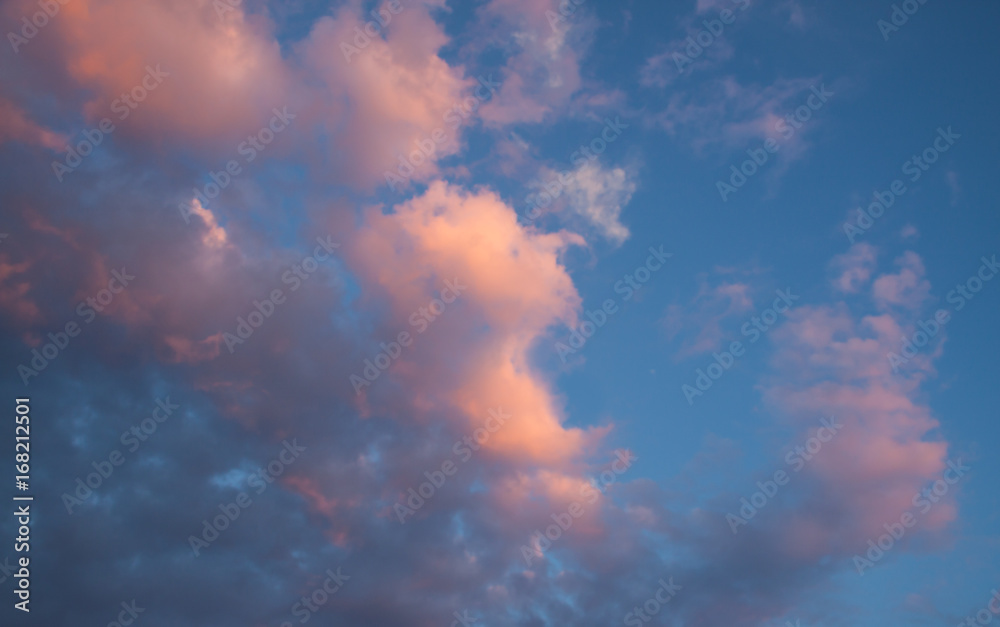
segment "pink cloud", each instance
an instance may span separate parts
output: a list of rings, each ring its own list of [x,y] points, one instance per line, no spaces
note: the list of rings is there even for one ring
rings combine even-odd
[[[469,193],[436,181],[424,194],[397,207],[388,216],[373,208],[366,213],[366,223],[349,249],[361,276],[372,289],[371,298],[387,299],[394,327],[412,330],[406,321],[413,312],[427,303],[448,280],[469,286],[466,292],[418,339],[392,372],[431,407],[443,405],[465,417],[469,427],[480,425],[490,408],[500,406],[515,418],[489,441],[489,450],[502,457],[563,469],[595,445],[601,432],[562,427],[564,416],[548,382],[531,366],[528,353],[550,325],[574,325],[582,302],[559,258],[567,246],[584,244],[579,236],[564,232],[544,234],[518,224],[515,212],[490,191]]]
[[[483,108],[482,117],[488,124],[503,125],[520,122],[542,122],[547,116],[568,106],[573,96],[582,86],[580,71],[580,59],[583,53],[585,36],[594,28],[584,9],[578,9],[567,19],[550,23],[551,15],[560,16],[560,0],[494,0],[480,9],[484,41],[474,45],[482,46],[485,41],[494,41],[508,50],[508,56],[504,69],[503,87],[495,100]]]
[[[875,280],[873,287],[873,297],[876,304],[883,309],[894,306],[910,310],[916,310],[929,298],[930,284],[924,277],[924,266],[919,256],[912,251],[908,251],[894,261],[900,269],[898,273],[884,275]]]
[[[790,126],[779,126],[783,118],[805,103],[812,87],[820,84],[819,78],[781,79],[768,86],[742,85],[732,76],[705,82],[704,86],[693,92],[680,92],[671,96],[665,110],[647,115],[646,123],[663,129],[672,134],[682,134],[690,139],[695,151],[701,151],[710,147],[721,147],[727,150],[746,147],[752,142],[762,142],[769,137],[776,140],[785,159],[800,156],[806,147],[805,136],[815,121],[804,124],[789,137],[786,129],[793,130]]]
[[[289,103],[275,101],[275,94],[286,94],[291,90],[280,48],[271,32],[271,27],[263,18],[247,16],[240,7],[219,14],[212,3],[195,3],[173,0],[161,2],[112,0],[100,2],[86,1],[67,3],[48,27],[58,39],[59,52],[69,76],[93,95],[83,108],[90,124],[108,116],[129,134],[206,146],[223,137],[227,148],[233,148],[238,138],[261,127],[270,108]],[[112,108],[114,102],[141,85],[149,65],[170,74],[134,108],[123,122]]]
[[[848,252],[834,258],[830,265],[835,272],[839,273],[833,282],[835,288],[842,292],[849,293],[856,293],[868,283],[877,261],[877,248],[865,242],[853,245]]]
[[[195,363],[213,359],[219,356],[221,347],[223,343],[223,337],[221,333],[217,333],[201,341],[195,341],[188,338],[176,336],[167,336],[163,338],[164,344],[169,348],[170,352],[166,358],[167,362],[178,362]]]
[[[753,309],[752,287],[747,283],[735,281],[726,281],[714,286],[710,285],[707,277],[701,277],[698,293],[688,306],[669,305],[661,322],[669,339],[673,339],[683,332],[689,338],[684,340],[675,355],[675,359],[681,359],[719,348],[735,331],[728,327],[734,318]]]
[[[344,42],[353,43],[357,36],[355,30],[364,26],[364,20],[347,7],[334,18],[321,18],[300,48],[306,71],[320,81],[319,92],[312,95],[323,106],[314,112],[315,122],[337,138],[335,152],[341,155],[337,168],[368,185],[385,182],[385,171],[397,175],[401,157],[416,166],[412,178],[425,181],[438,173],[435,163],[438,159],[456,153],[461,147],[459,140],[462,128],[481,112],[481,101],[471,94],[479,85],[478,80],[462,78],[462,67],[453,68],[437,56],[438,49],[449,41],[423,5],[409,6],[389,24],[385,38],[375,37],[348,61],[341,47]],[[345,107],[348,93],[352,104]]]
[[[886,355],[896,349],[906,323],[888,314],[863,317],[859,322],[843,305],[836,307],[803,307],[795,311],[787,324],[775,331],[777,373],[764,388],[765,399],[804,429],[822,416],[833,416],[845,428],[810,464],[809,472],[822,482],[826,508],[834,507],[843,513],[836,522],[821,523],[804,510],[796,524],[811,526],[808,544],[819,554],[833,549],[849,554],[861,553],[868,538],[883,533],[882,524],[898,521],[902,513],[913,509],[912,497],[945,470],[949,444],[934,436],[938,423],[918,395],[919,384],[932,372],[931,355],[916,358],[907,377],[893,373]],[[951,495],[921,520],[920,532],[938,532],[957,515]],[[888,293],[892,303],[909,302],[910,298],[897,298],[900,275],[884,275],[876,279],[877,291],[872,301],[881,309]],[[911,253],[900,259],[904,267],[917,275],[920,259]],[[916,282],[903,280],[909,288]],[[826,531],[817,534],[817,525]]]
[[[436,161],[461,149],[459,137],[470,116],[463,109],[459,124],[452,123],[455,108],[482,104],[471,96],[479,82],[462,77],[463,68],[450,66],[436,54],[450,40],[430,13],[440,3],[408,3],[382,32],[357,42],[367,20],[359,3],[348,3],[335,16],[318,18],[307,37],[283,51],[268,17],[247,12],[245,4],[195,3],[178,0],[107,0],[100,2],[83,0],[67,4],[45,32],[53,41],[49,47],[25,47],[22,61],[42,68],[45,76],[58,77],[61,85],[75,83],[86,95],[81,108],[86,125],[94,126],[104,117],[114,122],[116,135],[200,158],[206,166],[218,167],[221,160],[234,158],[241,143],[267,126],[276,107],[296,117],[265,151],[268,158],[290,155],[292,144],[317,176],[368,188],[385,183],[384,171],[395,171],[400,155],[408,156],[430,141],[431,154],[423,157],[412,178],[423,181],[437,174]],[[56,149],[65,145],[60,138],[29,123],[3,100],[0,109],[8,114],[0,136],[30,140]],[[151,67],[159,77],[157,85],[124,114],[123,98],[142,88]],[[362,43],[356,54],[345,55],[342,45]],[[18,2],[25,9],[32,2]]]
[[[64,136],[49,130],[31,120],[24,111],[8,100],[0,96],[0,144],[9,141],[20,141],[25,143],[39,146],[53,150],[60,150],[65,146],[67,138]]]

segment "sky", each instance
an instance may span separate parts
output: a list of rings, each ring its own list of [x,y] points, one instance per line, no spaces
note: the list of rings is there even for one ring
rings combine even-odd
[[[6,48],[0,52],[0,386],[8,415],[0,464],[9,475],[12,514],[0,515],[0,613],[10,625],[435,627],[984,625],[1000,618],[1000,515],[996,368],[1000,216],[990,192],[1000,167],[996,28],[1000,7],[989,0],[815,3],[808,0],[562,0],[8,0],[0,6]]]

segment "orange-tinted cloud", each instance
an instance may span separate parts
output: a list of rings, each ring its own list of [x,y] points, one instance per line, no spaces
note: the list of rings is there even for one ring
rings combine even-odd
[[[68,3],[46,29],[48,47],[25,47],[23,63],[38,63],[49,75],[62,72],[88,94],[81,108],[85,123],[91,126],[108,117],[116,126],[114,133],[196,157],[217,168],[222,159],[236,158],[240,143],[267,126],[275,107],[296,116],[279,138],[281,147],[267,147],[268,157],[286,154],[294,142],[298,156],[321,176],[367,188],[385,183],[384,172],[395,171],[400,155],[408,156],[422,146],[433,146],[411,177],[422,181],[437,174],[436,161],[461,149],[460,134],[470,115],[453,117],[454,108],[467,101],[478,81],[463,78],[463,68],[450,66],[436,54],[449,40],[430,14],[435,3],[409,4],[372,38],[363,34],[370,17],[358,2],[345,5],[334,15],[319,18],[305,38],[282,50],[269,17],[249,12],[242,3],[135,0],[81,0]],[[21,117],[11,116],[0,130],[0,136],[31,140],[58,149],[66,143],[33,127]],[[342,46],[359,42],[364,44],[357,54],[345,56]],[[158,79],[146,79],[151,67]],[[33,4],[22,1],[24,11]]]
[[[415,396],[435,406],[456,410],[473,426],[479,426],[490,408],[500,406],[514,418],[491,438],[486,448],[506,458],[550,467],[565,467],[594,445],[600,432],[563,427],[563,412],[547,381],[533,369],[528,352],[550,326],[560,324],[574,325],[581,300],[559,257],[568,245],[584,243],[578,236],[564,232],[544,234],[518,224],[515,212],[490,191],[469,193],[436,181],[424,194],[396,208],[394,214],[384,215],[376,208],[366,212],[367,223],[355,239],[351,253],[366,284],[376,287],[379,296],[388,300],[395,327],[413,332],[407,321],[412,313],[430,301],[448,280],[466,285],[468,290],[421,335],[416,336],[413,347],[401,357],[398,372]],[[418,370],[406,368],[409,361],[421,364]]]
[[[227,144],[260,127],[271,107],[284,105],[292,86],[277,42],[273,38],[270,25],[261,18],[246,16],[240,7],[220,12],[210,2],[160,1],[83,0],[67,3],[49,28],[56,32],[69,76],[94,94],[84,107],[88,121],[94,122],[106,116],[137,134],[162,141],[169,140],[204,146],[209,140],[224,138]],[[158,67],[170,75],[133,109],[124,123],[112,109],[114,102],[141,84],[149,66]]]

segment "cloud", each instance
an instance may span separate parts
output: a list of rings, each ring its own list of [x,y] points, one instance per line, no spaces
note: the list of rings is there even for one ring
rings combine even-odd
[[[933,372],[930,355],[920,355],[906,376],[895,374],[886,356],[899,348],[899,338],[913,330],[912,320],[924,298],[915,298],[910,288],[921,279],[922,265],[915,253],[906,253],[896,263],[905,267],[899,275],[885,274],[875,278],[872,304],[881,312],[887,302],[901,306],[897,314],[873,313],[857,319],[844,306],[804,307],[793,313],[791,321],[775,332],[777,377],[765,387],[765,398],[796,421],[812,421],[819,415],[832,415],[846,425],[835,448],[815,460],[814,469],[825,485],[818,493],[828,504],[844,511],[826,522],[814,521],[825,531],[810,544],[817,553],[834,550],[860,553],[868,537],[879,534],[882,523],[898,521],[901,514],[913,508],[912,497],[928,483],[937,479],[944,470],[948,444],[934,436],[938,423],[918,393],[919,384]],[[957,513],[950,496],[921,521],[921,532],[939,532]]]
[[[604,446],[611,425],[586,428],[573,423],[552,381],[529,357],[552,327],[575,326],[582,302],[563,261],[568,248],[586,243],[579,235],[526,228],[494,192],[433,181],[423,193],[390,207],[374,206],[345,222],[337,205],[316,211],[316,230],[340,229],[344,258],[316,273],[231,356],[216,339],[275,287],[285,287],[280,275],[313,247],[314,234],[295,231],[296,245],[279,247],[235,220],[227,222],[222,246],[206,216],[187,225],[172,211],[131,211],[147,195],[165,198],[174,181],[160,172],[135,191],[127,180],[109,179],[82,218],[57,201],[47,211],[77,217],[58,228],[22,209],[24,241],[10,241],[9,263],[32,263],[13,274],[46,317],[5,327],[42,336],[63,321],[112,260],[137,264],[129,298],[137,310],[100,318],[32,388],[35,401],[54,421],[49,448],[61,463],[49,467],[45,498],[54,499],[119,442],[119,435],[147,415],[153,398],[169,393],[185,410],[160,427],[143,450],[67,523],[53,516],[39,521],[38,533],[68,548],[38,562],[64,590],[75,615],[99,620],[124,585],[172,625],[204,621],[222,627],[287,620],[292,606],[327,568],[341,566],[353,579],[322,611],[327,624],[433,625],[463,605],[501,625],[545,624],[550,616],[566,617],[563,624],[614,624],[666,574],[685,587],[670,608],[687,624],[774,619],[842,571],[874,530],[940,469],[947,444],[933,438],[936,422],[920,399],[919,383],[929,372],[930,354],[905,375],[892,375],[884,356],[908,323],[883,312],[854,315],[844,305],[805,307],[774,332],[775,358],[762,383],[765,405],[797,433],[808,434],[819,416],[832,414],[847,426],[805,473],[801,487],[734,537],[723,516],[740,495],[683,481],[652,482],[638,468],[589,504],[582,496],[589,476],[598,476],[615,457]],[[196,561],[187,552],[185,540],[238,491],[211,478],[252,472],[272,459],[284,438],[297,438],[308,450]],[[454,455],[453,442],[477,429],[494,406],[513,417],[403,526],[392,507]],[[347,379],[403,329],[414,335],[414,344],[359,399]],[[526,567],[519,548],[576,499],[586,504],[584,513],[550,549]],[[703,300],[728,312],[750,308],[753,293],[739,277],[729,273],[706,285]],[[420,335],[408,318],[437,295],[447,279],[468,288]],[[940,532],[957,514],[950,496],[921,521],[921,532]],[[214,593],[211,583],[245,571],[249,598]],[[40,187],[30,176],[7,178],[4,187],[41,204]],[[7,334],[4,354],[23,359],[25,346]],[[82,586],[94,571],[121,585]],[[58,625],[65,610],[50,604],[44,617]],[[69,550],[74,568],[56,568]],[[137,555],[147,568],[121,564]],[[65,280],[38,281],[44,270]],[[736,459],[722,445],[717,459]]]
[[[479,84],[438,57],[436,52],[450,40],[430,15],[435,3],[416,3],[395,17],[383,34],[357,41],[367,19],[359,3],[348,3],[333,16],[319,17],[303,40],[281,45],[274,34],[275,27],[266,16],[248,12],[245,4],[107,0],[67,4],[45,32],[54,39],[50,48],[25,47],[21,62],[38,68],[52,85],[68,92],[69,109],[78,102],[88,128],[107,117],[115,124],[115,142],[136,143],[147,151],[166,151],[215,170],[237,155],[238,147],[266,127],[275,107],[294,116],[294,121],[266,149],[266,158],[288,157],[292,145],[300,146],[295,157],[320,180],[352,184],[365,190],[385,183],[385,171],[395,172],[401,157],[407,157],[429,142],[432,149],[421,156],[413,178],[424,181],[437,174],[436,161],[459,151],[461,128],[469,122],[467,113],[451,118]],[[15,120],[8,122],[9,132],[42,137],[50,148],[56,139]],[[153,90],[139,92],[150,69],[164,78]],[[364,44],[356,54],[345,55],[343,44]],[[142,99],[127,100],[132,93],[143,93]]]
[[[790,608],[813,602],[809,590],[845,570],[854,572],[853,555],[865,554],[868,540],[886,532],[883,525],[898,522],[903,512],[914,511],[913,496],[943,475],[948,457],[948,444],[938,436],[938,425],[919,388],[931,373],[934,354],[918,356],[911,372],[895,374],[885,355],[896,348],[902,333],[912,331],[914,310],[883,313],[875,296],[857,314],[842,303],[831,305],[801,305],[790,312],[788,320],[773,331],[770,364],[759,380],[765,411],[787,435],[779,460],[794,444],[814,435],[824,416],[844,426],[805,466],[786,487],[734,535],[725,520],[725,513],[735,511],[746,491],[728,492],[732,485],[754,486],[750,477],[774,474],[774,468],[747,472],[732,444],[708,441],[703,457],[670,484],[676,486],[669,511],[662,504],[665,495],[631,495],[630,507],[648,509],[643,518],[661,522],[669,535],[693,553],[692,561],[679,560],[671,571],[677,580],[699,588],[699,598],[678,598],[674,609],[686,624],[712,624],[725,619],[747,624],[782,619]],[[941,539],[958,514],[953,491],[920,518],[909,539]],[[893,551],[919,550],[920,542],[905,543]],[[723,492],[714,477],[721,474],[726,477]],[[830,262],[836,268],[850,254]]]
[[[595,21],[588,17],[586,8],[579,8],[567,19],[550,22],[551,16],[561,17],[559,0],[493,0],[479,8],[480,23],[477,29],[483,36],[467,47],[467,54],[480,53],[491,43],[503,50],[505,57],[502,71],[503,87],[495,100],[483,107],[482,116],[487,125],[498,126],[520,123],[540,123],[555,113],[568,109],[573,97],[583,86],[580,69],[581,60],[587,48],[590,34],[596,27]]]
[[[951,170],[946,173],[945,177],[950,193],[950,206],[955,207],[957,206],[962,196],[962,189],[957,172]]]
[[[916,357],[905,374],[890,373],[883,353],[896,345],[926,293],[922,262],[911,252],[900,258],[898,272],[877,277],[859,246],[835,264],[842,284],[858,292],[871,281],[873,311],[857,314],[846,305],[804,306],[772,336],[777,350],[760,386],[768,412],[797,434],[808,434],[818,415],[833,414],[848,425],[787,500],[735,537],[723,519],[731,488],[706,490],[689,476],[658,482],[629,474],[588,502],[589,481],[614,463],[609,441],[619,417],[589,426],[571,414],[554,377],[531,358],[562,327],[576,327],[583,303],[565,262],[583,235],[524,226],[495,191],[440,181],[437,160],[461,150],[462,128],[445,123],[443,114],[475,92],[475,81],[452,59],[478,49],[452,40],[438,18],[444,2],[412,4],[349,62],[339,47],[365,19],[358,1],[303,26],[301,40],[279,42],[267,17],[241,8],[218,15],[212,2],[68,2],[38,41],[23,49],[18,72],[33,75],[24,92],[4,91],[3,190],[12,237],[0,249],[0,339],[8,372],[76,314],[79,302],[107,285],[108,273],[125,265],[137,278],[30,386],[35,412],[50,419],[39,499],[56,502],[122,443],[121,435],[148,417],[156,399],[169,395],[181,408],[70,517],[60,511],[37,519],[32,530],[52,544],[31,563],[59,602],[38,606],[43,624],[105,624],[124,590],[164,626],[281,624],[327,569],[341,567],[352,579],[316,616],[323,625],[435,626],[465,607],[496,625],[613,625],[671,572],[685,588],[670,608],[684,624],[750,623],[777,617],[837,575],[867,536],[940,470],[947,447],[920,392],[936,353]],[[504,41],[505,93],[482,112],[488,125],[547,122],[579,98],[579,64],[592,23],[585,13],[552,32],[541,4],[509,0],[476,9],[484,42]],[[47,169],[56,136],[92,122],[152,62],[172,73],[89,166],[103,170],[60,187]],[[586,164],[567,188],[565,214],[616,244],[629,236],[620,213],[637,189],[630,169]],[[256,172],[230,189],[242,193],[204,205],[186,192],[268,117],[279,94],[299,116]],[[680,351],[707,350],[724,336],[727,322],[753,308],[754,290],[743,274],[703,279],[689,313],[668,311],[694,339]],[[209,550],[195,560],[185,543],[275,457],[285,439],[297,439],[307,452],[265,489]],[[404,526],[392,508],[455,455],[453,444],[478,429],[494,407],[512,416]],[[446,138],[402,200],[380,204],[367,195],[415,144],[443,124]],[[754,135],[783,92],[747,95],[733,82],[737,127],[721,129],[717,143]],[[586,504],[571,529],[528,566],[520,550],[578,499]],[[349,380],[403,330],[413,341],[359,396]],[[233,354],[222,339],[277,289],[287,297]],[[329,233],[344,246],[293,290],[284,277]],[[738,457],[734,443],[711,439],[690,469],[698,475]],[[411,320],[451,283],[465,286],[422,333]],[[732,111],[697,96],[688,116],[709,128]],[[950,496],[922,523],[921,532],[939,532],[957,515]],[[179,194],[191,220],[176,212]],[[21,385],[7,377],[9,398]]]
[[[833,416],[845,426],[835,446],[812,465],[823,486],[816,491],[816,502],[840,512],[821,521],[818,510],[801,509],[797,518],[803,522],[810,520],[822,531],[803,547],[815,557],[832,552],[847,555],[862,553],[868,538],[881,534],[883,524],[898,521],[901,515],[912,508],[913,495],[944,472],[948,444],[931,437],[938,425],[927,406],[918,400],[917,386],[922,377],[900,378],[892,372],[885,355],[896,348],[901,329],[897,321],[887,316],[867,316],[859,322],[852,319],[843,307],[805,308],[795,314],[789,324],[776,332],[778,376],[765,390],[765,398],[801,424],[823,415]],[[948,498],[921,523],[921,532],[939,531],[956,516],[954,502]],[[929,374],[929,365],[925,360],[919,375]]]
[[[753,309],[755,288],[749,283],[736,280],[719,280],[703,275],[699,277],[698,292],[687,306],[669,305],[660,323],[671,341],[680,336],[684,337],[674,356],[676,361],[723,347],[725,341],[734,337],[736,330],[730,326],[737,319],[741,319]]]
[[[887,309],[891,307],[899,307],[912,310],[919,308],[929,297],[930,284],[924,277],[924,267],[922,261],[918,255],[912,251],[908,251],[895,260],[895,265],[900,269],[898,273],[882,275],[875,280],[873,286],[873,297],[877,305],[882,309]]]
[[[876,266],[877,256],[877,249],[873,246],[866,243],[860,243],[852,246],[847,253],[836,256],[829,266],[837,275],[834,281],[835,288],[846,293],[856,293],[867,284]]]
[[[566,189],[571,209],[591,224],[607,239],[616,245],[621,245],[630,235],[629,229],[620,223],[620,217],[623,207],[628,204],[636,189],[636,184],[629,180],[629,176],[623,168],[616,168],[605,170],[595,163],[585,163],[578,168],[575,176]]]
[[[717,71],[736,56],[738,39],[735,32],[751,19],[758,19],[757,29],[763,26],[757,17],[766,9],[759,3],[752,3],[746,0],[698,0],[693,12],[682,16],[676,21],[676,29],[682,33],[675,39],[665,45],[665,50],[647,58],[640,71],[640,84],[646,87],[666,88],[678,80],[695,76],[702,71]],[[805,29],[809,22],[803,8],[797,0],[781,0],[770,6],[772,14],[778,15],[782,25],[788,25],[800,30]],[[730,11],[729,26],[720,22],[721,11]],[[712,29],[707,29],[710,22],[716,22]],[[697,43],[692,44],[689,37]],[[701,32],[706,33],[699,39]]]
[[[784,117],[791,113],[796,106],[804,104],[813,86],[819,84],[818,79],[780,79],[768,86],[744,85],[732,77],[706,81],[694,90],[672,95],[665,109],[647,116],[646,122],[688,140],[697,152],[711,147],[728,150],[743,148],[752,141],[762,141],[768,138],[780,139],[781,150],[789,159],[799,155],[805,147],[804,138],[806,133],[800,129],[787,139],[779,134]]]
[[[666,88],[679,79],[693,76],[703,69],[719,67],[735,54],[735,48],[725,35],[715,39],[712,44],[693,59],[686,51],[689,44],[687,37],[676,40],[667,45],[667,50],[647,58],[639,73],[640,85],[652,88]],[[700,23],[692,23],[690,30],[692,37],[697,35],[698,29],[694,26],[703,27]]]
[[[386,183],[386,171],[399,176],[400,161],[407,160],[415,166],[412,177],[417,180],[428,180],[437,174],[436,161],[459,151],[462,126],[471,122],[470,115],[482,115],[481,101],[471,95],[480,84],[474,79],[462,78],[462,68],[450,66],[435,54],[448,40],[425,6],[418,4],[408,7],[389,24],[385,38],[375,37],[347,62],[342,47],[343,42],[355,42],[357,28],[364,27],[364,19],[350,8],[344,8],[335,18],[325,17],[317,21],[308,38],[299,48],[307,74],[319,80],[316,93],[309,100],[323,104],[306,117],[324,132],[330,149],[323,158],[323,165],[367,186]],[[486,99],[495,97],[487,91]]]
[[[239,136],[255,131],[266,119],[266,114],[272,107],[290,104],[286,101],[275,102],[275,94],[288,94],[292,87],[280,49],[266,21],[246,14],[240,7],[219,14],[212,3],[191,3],[178,0],[125,2],[114,0],[101,2],[87,1],[67,4],[48,27],[57,39],[60,70],[91,95],[82,107],[89,124],[108,116],[126,128],[126,132],[152,139],[205,146],[222,139],[227,149]],[[140,86],[148,66],[159,67],[170,76],[134,108],[126,121],[119,121],[117,112],[112,112],[113,103]]]
[[[9,141],[18,141],[58,151],[66,145],[66,137],[45,128],[31,120],[23,110],[8,100],[0,96],[0,144]]]
[[[702,14],[711,11],[717,11],[731,6],[733,4],[728,0],[697,0],[696,7],[696,13]]]
[[[584,243],[580,237],[564,232],[545,234],[518,225],[516,213],[491,192],[468,193],[437,181],[424,194],[396,207],[393,214],[383,215],[375,208],[366,212],[367,226],[358,233],[350,247],[361,277],[387,301],[393,328],[414,330],[408,322],[412,313],[428,303],[448,281],[468,286],[466,292],[422,335],[392,373],[417,395],[433,405],[442,404],[465,418],[468,427],[479,426],[491,407],[502,407],[516,418],[491,439],[488,448],[495,453],[533,464],[562,467],[593,446],[596,434],[561,426],[564,418],[548,383],[534,371],[527,355],[550,325],[574,325],[582,302],[559,259],[566,246]]]
[[[632,197],[637,188],[633,174],[624,168],[618,167],[605,168],[595,161],[581,162],[576,168],[562,176],[557,172],[548,168],[541,168],[539,178],[543,181],[558,181],[562,188],[549,214],[557,214],[559,221],[575,226],[583,232],[593,232],[618,247],[630,237],[630,230],[621,223],[621,213]]]

